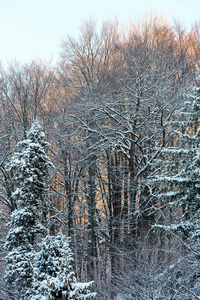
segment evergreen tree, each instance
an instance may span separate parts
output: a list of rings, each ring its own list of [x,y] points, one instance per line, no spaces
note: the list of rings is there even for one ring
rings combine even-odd
[[[21,142],[17,146],[19,151],[15,153],[9,164],[7,166],[8,171],[14,174],[13,176],[13,180],[16,184],[16,188],[12,195],[12,200],[16,202],[16,207],[11,216],[11,220],[9,224],[9,231],[6,238],[5,247],[8,251],[7,260],[7,268],[5,274],[6,281],[13,284],[23,291],[31,285],[33,270],[32,264],[34,256],[34,251],[38,237],[46,232],[46,230],[42,222],[44,215],[42,208],[43,205],[45,205],[47,188],[47,177],[51,164],[45,151],[49,144],[44,141],[44,132],[36,120],[27,133],[27,139]],[[21,299],[25,299],[23,295]]]
[[[179,292],[176,296],[176,299],[182,299],[186,296],[188,300],[193,294],[197,299],[200,295],[199,289],[200,281],[199,271],[200,263],[199,259],[200,255],[199,247],[200,243],[200,166],[200,81],[197,79],[198,86],[193,89],[192,97],[184,103],[186,104],[179,113],[179,119],[173,128],[176,138],[177,146],[162,149],[161,158],[158,162],[160,165],[160,173],[155,180],[157,187],[159,184],[158,195],[160,202],[160,209],[161,213],[158,219],[157,224],[153,226],[156,231],[169,239],[171,245],[179,244],[184,251],[177,254],[176,261],[169,268],[170,272],[167,276],[172,278],[171,281],[172,290],[175,291],[179,286]],[[164,162],[161,161],[165,158]]]
[[[90,299],[94,297],[96,293],[90,293],[89,288],[93,282],[85,283],[81,283],[77,282],[76,278],[71,265],[72,257],[72,253],[69,247],[69,239],[63,234],[60,233],[56,236],[48,236],[44,238],[40,246],[42,250],[36,254],[34,263],[34,267],[33,286],[27,295],[27,299],[36,300],[47,300],[51,299],[52,300],[63,299],[67,300],[74,299]]]
[[[158,195],[162,202],[163,207],[169,207],[172,213],[173,209],[177,214],[177,208],[180,208],[179,219],[177,215],[176,220],[180,223],[177,228],[182,229],[182,234],[186,236],[191,222],[192,228],[197,214],[200,209],[200,130],[199,126],[200,120],[200,82],[198,79],[199,86],[195,87],[193,95],[185,103],[185,105],[181,111],[179,111],[179,119],[177,120],[173,130],[177,145],[173,147],[163,148],[161,154],[161,159],[157,161],[160,166],[156,180],[155,179],[156,184],[160,184],[160,187]],[[175,228],[174,223],[172,228]],[[184,223],[185,225],[185,231],[184,228]]]

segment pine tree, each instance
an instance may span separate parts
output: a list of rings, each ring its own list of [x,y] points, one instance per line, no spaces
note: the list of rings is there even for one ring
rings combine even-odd
[[[195,222],[196,215],[200,209],[200,130],[199,126],[200,122],[200,81],[197,77],[198,86],[194,88],[192,96],[190,94],[190,99],[185,102],[185,105],[179,113],[179,120],[173,130],[177,141],[177,146],[173,147],[163,148],[161,160],[164,158],[164,164],[159,161],[161,173],[158,173],[157,179],[155,180],[156,184],[160,184],[159,196],[164,206],[175,210],[180,207],[181,219],[176,218],[179,223],[177,226],[177,230],[182,231],[183,236],[187,237],[190,231],[189,227],[191,227],[191,231]],[[176,228],[173,223],[173,228]]]
[[[33,286],[30,290],[27,299],[36,300],[47,300],[51,299],[52,300],[63,299],[67,300],[74,299],[90,299],[94,297],[96,293],[90,293],[89,288],[93,282],[85,283],[81,283],[77,282],[76,278],[71,265],[72,258],[72,254],[71,250],[69,246],[69,238],[60,233],[56,236],[48,236],[44,238],[40,246],[42,250],[36,254],[34,264],[34,275]]]
[[[176,262],[169,266],[170,274],[166,274],[169,279],[171,275],[171,284],[173,292],[179,288],[179,292],[175,299],[192,298],[193,294],[197,300],[200,295],[199,289],[200,281],[199,271],[200,263],[199,259],[200,255],[199,249],[200,241],[200,162],[200,81],[198,76],[197,81],[198,85],[193,89],[193,93],[185,103],[185,105],[179,113],[179,119],[173,128],[176,138],[177,146],[166,148],[162,150],[159,171],[155,183],[159,185],[158,194],[160,201],[160,209],[161,213],[157,224],[153,226],[156,231],[169,238],[170,244],[179,245],[183,249],[182,253],[177,253]],[[164,163],[161,163],[162,158],[165,158]],[[162,220],[160,225],[158,222]]]
[[[44,218],[44,213],[42,216],[42,206],[45,205],[47,188],[47,177],[51,164],[45,151],[49,144],[44,141],[44,133],[41,127],[37,121],[35,121],[27,133],[27,139],[17,144],[18,151],[14,155],[7,167],[8,171],[14,174],[13,179],[16,185],[16,188],[12,195],[12,200],[15,201],[17,208],[13,211],[9,225],[9,231],[6,238],[5,247],[9,252],[6,258],[7,262],[7,268],[5,274],[6,281],[16,286],[19,290],[23,290],[27,288],[31,285],[33,272],[33,268],[32,264],[34,256],[34,251],[38,237],[43,235],[46,231],[45,227],[42,223],[42,218]]]

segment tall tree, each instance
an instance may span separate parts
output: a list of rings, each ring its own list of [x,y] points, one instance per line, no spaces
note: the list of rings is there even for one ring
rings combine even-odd
[[[194,300],[199,298],[199,278],[198,274],[199,264],[199,238],[200,226],[199,222],[200,206],[200,182],[199,178],[200,172],[200,155],[199,151],[200,143],[199,118],[200,104],[200,84],[198,75],[197,82],[197,86],[193,89],[193,93],[186,98],[185,105],[177,113],[177,118],[172,127],[177,142],[174,146],[163,148],[158,163],[160,166],[158,173],[153,180],[157,187],[157,195],[160,202],[156,209],[161,212],[156,215],[158,216],[157,223],[153,227],[158,234],[162,235],[164,242],[162,246],[164,251],[164,246],[168,248],[168,253],[164,256],[168,257],[169,265],[171,262],[171,272],[170,276],[175,279],[175,283],[171,283],[172,289],[170,294],[174,296],[176,292],[175,285],[179,288],[176,298],[180,297],[190,297],[194,296]],[[172,250],[175,244],[179,249],[174,255]],[[175,255],[177,262],[172,263]]]
[[[161,197],[165,208],[171,207],[173,209],[179,208],[180,210],[179,218],[177,218],[177,222],[187,221],[194,217],[195,213],[200,209],[199,198],[200,200],[200,183],[199,179],[200,169],[200,160],[199,149],[200,145],[199,122],[200,100],[200,95],[199,78],[197,78],[197,86],[193,88],[193,92],[186,98],[183,106],[177,113],[177,117],[171,128],[171,132],[173,132],[176,139],[176,143],[173,147],[171,146],[163,148],[161,152],[161,156],[158,160],[158,164],[160,164],[160,168],[157,169],[158,175],[154,177],[155,182],[160,183],[160,190],[158,193],[160,199]]]
[[[19,143],[18,146],[19,151],[15,153],[7,167],[8,171],[13,173],[13,179],[16,185],[15,191],[13,192],[11,197],[16,204],[16,208],[11,215],[11,220],[9,224],[9,231],[6,238],[5,247],[9,252],[6,258],[8,265],[5,274],[6,281],[16,286],[19,290],[24,289],[30,286],[32,279],[32,263],[37,240],[39,236],[43,235],[46,231],[44,224],[46,215],[45,206],[47,199],[47,177],[51,163],[46,153],[46,149],[50,145],[44,141],[44,133],[41,127],[37,121],[35,121],[27,133],[27,139]]]
[[[98,159],[102,152],[101,140],[102,136],[99,131],[103,123],[99,113],[99,109],[102,103],[106,98],[110,90],[109,88],[111,72],[110,63],[113,58],[114,50],[114,46],[117,36],[117,24],[112,25],[105,22],[99,35],[96,29],[96,22],[90,21],[84,22],[81,29],[81,38],[77,41],[69,37],[62,44],[63,51],[60,67],[62,84],[68,87],[74,95],[74,110],[69,112],[72,118],[72,122],[76,122],[79,126],[79,130],[75,132],[75,142],[79,148],[81,156],[79,160],[82,169],[84,170],[82,180],[84,177],[84,197],[87,201],[88,222],[87,227],[88,242],[87,249],[88,273],[91,277],[97,261],[97,243],[98,237],[97,214],[97,171]]]

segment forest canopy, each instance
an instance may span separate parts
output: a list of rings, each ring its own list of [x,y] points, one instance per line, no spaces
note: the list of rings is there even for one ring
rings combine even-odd
[[[187,31],[177,22],[171,24],[157,15],[150,15],[121,28],[117,20],[104,22],[99,30],[93,19],[83,22],[78,40],[68,36],[62,40],[60,59],[55,66],[36,59],[27,64],[12,62],[7,69],[0,69],[0,150],[1,154],[0,171],[0,247],[1,254],[0,285],[2,289],[2,299],[88,299],[92,298],[104,300],[117,299],[200,299],[200,243],[200,133],[199,129],[200,111],[200,23],[195,23],[191,31]],[[54,264],[47,260],[49,254]],[[68,265],[63,265],[64,259]]]

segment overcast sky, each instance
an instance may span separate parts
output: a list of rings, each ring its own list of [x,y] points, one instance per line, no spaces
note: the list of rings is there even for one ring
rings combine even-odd
[[[79,28],[82,21],[91,17],[95,17],[100,25],[103,20],[112,19],[117,16],[119,20],[126,22],[130,18],[142,17],[146,11],[150,11],[151,9],[159,14],[163,12],[170,22],[174,18],[180,21],[189,29],[195,20],[200,22],[200,0],[130,0],[34,0],[0,0],[0,60],[5,65],[13,59],[16,59],[22,62],[28,62],[38,57],[48,61],[52,57],[54,62],[58,59],[59,55],[61,39],[66,37],[69,34],[77,38],[79,34]]]

